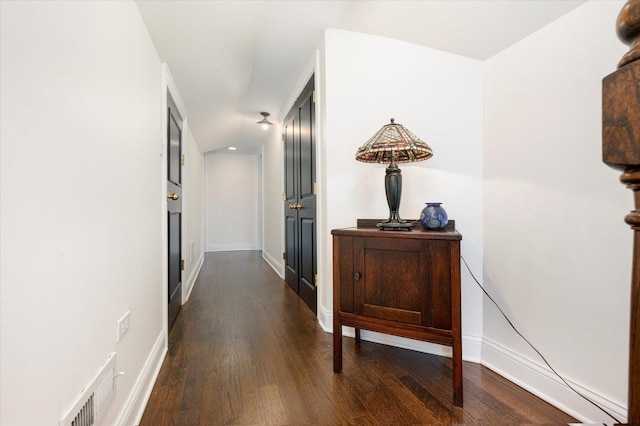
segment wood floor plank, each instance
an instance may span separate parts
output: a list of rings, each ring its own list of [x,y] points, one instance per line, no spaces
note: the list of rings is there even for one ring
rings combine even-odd
[[[208,253],[189,301],[183,307],[171,332],[169,349],[142,419],[141,426],[177,426],[229,424],[258,425],[264,424],[315,425],[355,424],[360,425],[405,424],[565,424],[576,420],[480,365],[464,362],[464,408],[452,406],[451,359],[364,341],[358,344],[351,338],[343,337],[344,364],[342,374],[333,373],[332,336],[321,329],[314,314],[262,259],[259,251]]]

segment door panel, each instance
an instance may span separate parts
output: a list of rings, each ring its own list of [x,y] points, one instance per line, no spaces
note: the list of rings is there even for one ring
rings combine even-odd
[[[297,239],[296,224],[296,220],[294,216],[293,218],[287,218],[285,227],[286,241],[285,270],[285,281],[297,292],[299,291],[297,278],[298,274],[298,267],[297,248],[295,243]]]
[[[300,185],[299,194],[302,199],[313,197],[315,200],[314,192],[315,172],[314,163],[315,139],[313,121],[313,112],[312,91],[309,93],[303,93],[303,100],[300,109],[300,153],[299,157],[300,165]]]
[[[429,305],[423,285],[416,285],[424,280],[425,265],[423,265],[423,247],[418,240],[402,240],[387,238],[364,239],[362,246],[362,259],[363,265],[362,282],[363,290],[357,303],[362,305],[362,311],[364,315],[384,319],[416,324],[423,324],[423,305]]]
[[[296,199],[295,176],[296,169],[295,168],[295,137],[294,139],[295,134],[294,129],[298,122],[297,117],[292,116],[285,123],[285,195],[286,201],[291,201],[291,204],[295,203]]]
[[[285,146],[285,227],[286,255],[285,280],[302,298],[312,310],[316,313],[317,297],[315,278],[317,270],[316,237],[315,150],[315,133],[313,92],[314,82],[313,77],[308,83],[285,120],[284,142]]]
[[[315,295],[316,291],[315,282],[315,239],[315,221],[302,219],[300,223],[301,238],[300,239],[300,267],[299,292],[301,296],[306,303],[311,306],[315,304]]]
[[[420,253],[389,250],[365,249],[364,258],[364,290],[363,299],[365,315],[383,319],[387,319],[416,324],[421,324],[422,289],[414,284],[420,281],[420,270],[414,267],[420,263]]]
[[[298,124],[298,120],[296,116],[292,114],[285,122],[284,144],[285,148],[285,200],[284,204],[285,218],[285,281],[297,292],[299,291],[298,278],[299,273],[298,268],[298,252],[297,211],[292,206],[296,205],[298,201],[297,192],[297,182],[296,175],[298,171],[296,158],[298,153],[296,148],[298,136],[296,129]]]
[[[181,130],[179,122],[172,109],[170,107],[169,112],[169,128],[168,130],[169,134],[168,143],[169,141],[168,150],[168,180],[177,185],[181,185],[181,169],[180,165],[181,149]]]
[[[345,299],[345,306],[341,306],[341,311],[382,319],[448,330],[452,328],[452,278],[450,242],[443,240],[418,241],[414,239],[380,238],[354,238],[340,237],[340,297]],[[353,256],[352,264],[349,256]]]
[[[181,213],[170,212],[168,214],[169,238],[169,260],[168,264],[169,286],[168,292],[169,296],[169,308],[168,319],[169,329],[171,328],[178,314],[181,304],[181,277],[180,262],[181,222]]]
[[[167,169],[167,180],[168,238],[168,325],[169,331],[176,320],[181,306],[181,278],[182,274],[181,261],[181,221],[182,217],[181,158],[182,153],[180,120],[175,109],[170,106],[168,110],[168,122]]]

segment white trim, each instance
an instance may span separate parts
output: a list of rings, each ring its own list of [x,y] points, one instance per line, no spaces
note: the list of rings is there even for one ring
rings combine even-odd
[[[170,78],[168,69],[166,64],[162,64],[161,89],[161,105],[160,112],[161,116],[160,141],[160,160],[159,164],[161,171],[161,204],[160,208],[161,220],[161,257],[162,271],[161,284],[162,323],[163,334],[168,335],[168,238],[167,201],[163,195],[167,193],[167,170],[165,157],[167,144],[167,117],[168,99],[167,94]]]
[[[482,341],[482,364],[498,374],[585,423],[603,423],[610,424],[614,421],[601,411],[569,389],[547,366],[515,352],[485,337]],[[578,391],[610,412],[624,424],[627,419],[627,410],[623,404],[613,401],[610,397],[598,393],[570,379],[564,377],[567,382]]]
[[[326,154],[324,136],[325,95],[324,80],[320,49],[316,49],[313,56],[314,64],[311,71],[314,76],[315,104],[315,124],[316,140],[315,155],[316,161],[315,168],[317,189],[316,200],[316,242],[317,294],[317,317],[320,324],[326,324],[332,330],[332,273],[327,271],[327,263],[332,262],[332,258],[328,252],[328,247],[332,247],[326,224],[326,196],[325,162]]]
[[[278,275],[281,279],[285,279],[284,272],[284,268],[283,264],[274,258],[270,254],[263,250],[262,252],[262,256],[263,258],[271,267]]]
[[[258,230],[258,244],[259,250],[264,250],[264,196],[263,192],[264,188],[264,170],[263,149],[263,145],[257,158],[257,165],[259,173],[258,186]]]
[[[265,207],[265,198],[262,192],[264,190],[265,174],[264,154],[265,148],[263,143],[260,148],[260,153],[259,157],[261,161],[260,174],[260,180],[259,184],[261,189],[260,206],[259,226],[260,230],[260,248],[264,254],[265,251],[265,231],[264,227]]]
[[[197,261],[196,266],[192,270],[185,284],[184,288],[184,294],[182,303],[183,305],[187,302],[194,287],[202,266],[204,262],[204,254],[203,252]]]
[[[190,199],[189,186],[187,182],[187,169],[190,159],[188,155],[188,140],[187,136],[189,123],[185,117],[181,123],[181,156],[185,160],[180,162],[180,171],[182,178],[181,187],[182,191],[181,228],[181,233],[182,237],[180,242],[181,260],[186,263],[188,249],[188,241],[184,236],[190,227],[188,221],[190,210]],[[181,294],[181,305],[185,304],[188,298],[188,294],[192,289],[187,290],[187,286],[189,277],[185,281],[185,270],[180,270],[180,277],[182,285]],[[182,112],[178,106],[179,112]]]
[[[481,363],[482,355],[482,343],[483,339],[482,336],[472,335],[467,335],[463,333],[462,338],[462,350],[463,360],[464,360],[476,363]]]
[[[162,66],[163,72],[163,76],[166,76],[166,89],[170,93],[173,100],[183,121],[187,119],[187,112],[183,102],[182,101],[177,88],[166,63],[163,63]]]
[[[207,245],[206,252],[234,251],[259,251],[260,249],[257,244],[247,244],[243,243],[239,244],[231,243],[233,244],[215,244]]]
[[[329,333],[333,333],[333,315],[332,311],[327,310],[324,305],[318,305],[318,318],[320,325],[325,332]]]
[[[141,419],[161,368],[167,352],[167,336],[163,330],[158,337],[147,359],[123,408],[118,417],[117,426],[123,426],[138,425]]]

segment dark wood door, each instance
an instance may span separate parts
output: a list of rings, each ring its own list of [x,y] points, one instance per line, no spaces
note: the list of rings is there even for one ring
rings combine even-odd
[[[167,174],[168,244],[168,324],[169,331],[176,320],[181,306],[181,283],[182,271],[181,248],[182,196],[181,180],[182,176],[181,165],[182,148],[181,143],[181,122],[175,108],[168,107],[168,119]]]
[[[305,87],[284,122],[285,183],[285,280],[302,298],[315,313],[317,308],[316,273],[317,269],[316,236],[316,180],[315,167],[315,108],[313,96],[314,78],[312,77]]]

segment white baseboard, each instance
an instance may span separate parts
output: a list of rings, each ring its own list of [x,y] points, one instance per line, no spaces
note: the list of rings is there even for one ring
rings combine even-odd
[[[408,349],[440,356],[451,357],[452,353],[451,347],[395,336],[365,330],[361,330],[361,339],[372,342]],[[478,336],[468,335],[462,335],[462,354],[464,360],[480,364],[481,356],[482,338]],[[320,306],[318,310],[318,318],[321,326],[325,332],[333,333],[333,313]],[[343,336],[355,337],[354,328],[343,326]]]
[[[464,332],[462,336],[463,356],[463,360],[470,361],[470,362],[479,363],[481,362],[482,340],[482,336],[472,335],[465,335]]]
[[[283,267],[282,263],[276,259],[267,252],[263,250],[262,252],[262,256],[263,258],[272,268],[280,277],[282,279],[286,278],[284,276]]]
[[[482,364],[514,383],[576,418],[584,423],[613,424],[614,420],[572,391],[545,365],[516,353],[505,347],[485,337],[482,341]],[[627,408],[620,403],[613,401],[608,397],[564,377],[568,383],[582,394],[597,403],[623,423],[627,420]]]
[[[131,426],[138,425],[141,420],[145,408],[154,386],[167,351],[167,337],[163,330],[158,337],[140,373],[123,409],[118,417],[117,426]]]
[[[317,317],[320,325],[325,332],[329,333],[333,333],[333,315],[332,311],[327,310],[324,306],[318,306],[318,313]]]
[[[204,261],[204,252],[197,261],[195,266],[186,281],[184,291],[184,296],[182,301],[182,305],[187,302],[194,287],[195,283],[200,271]]]
[[[206,250],[208,252],[231,251],[256,251],[261,249],[255,244],[216,244],[212,245],[207,245]]]

